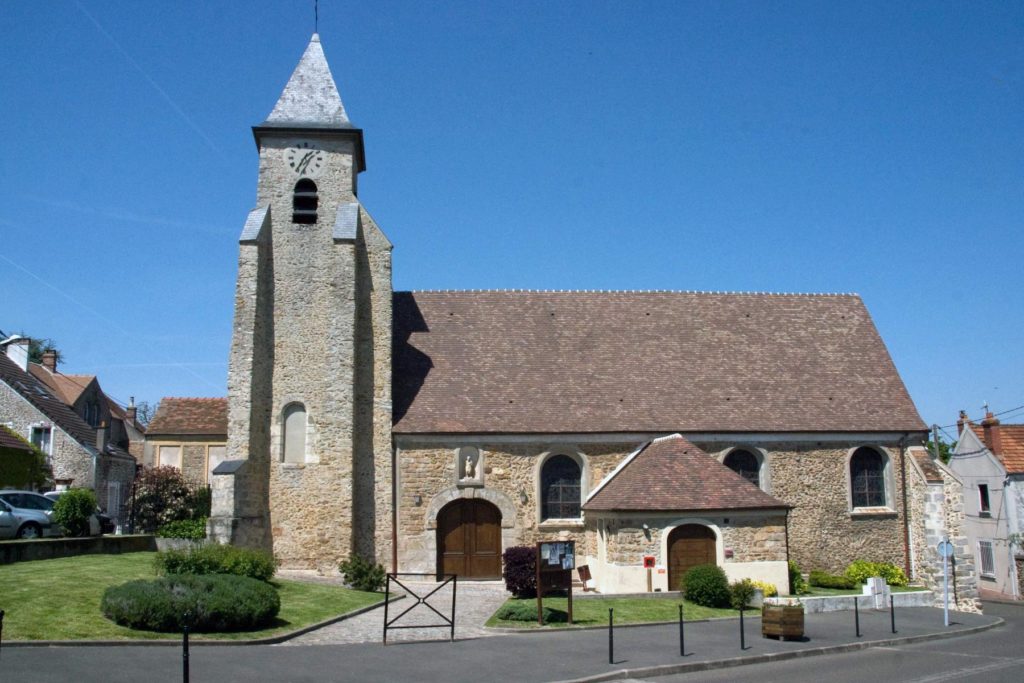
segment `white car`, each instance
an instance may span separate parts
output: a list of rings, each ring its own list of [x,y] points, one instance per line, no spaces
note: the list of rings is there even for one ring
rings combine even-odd
[[[42,529],[42,536],[60,536],[64,533],[60,526],[53,522],[53,512],[54,500],[36,492],[26,491],[5,490],[0,492],[0,501],[6,502],[10,507],[23,511],[32,511],[42,513],[51,524],[50,530]],[[89,519],[89,536],[101,535],[101,526],[97,514],[92,514]]]
[[[98,507],[96,513],[90,516],[89,521],[89,536],[96,536],[101,535],[104,531],[102,517],[106,517],[102,514]],[[41,495],[50,502],[50,509],[52,510],[53,505],[66,490],[58,491],[49,491]]]
[[[21,507],[8,501],[8,497],[21,503],[20,492],[13,492],[5,491],[0,493],[0,538],[34,539],[49,536],[59,535],[59,527],[53,524],[51,518],[45,511],[31,507]]]

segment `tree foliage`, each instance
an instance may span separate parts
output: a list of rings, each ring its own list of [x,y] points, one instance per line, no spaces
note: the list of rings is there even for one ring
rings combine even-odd
[[[940,460],[945,464],[948,464],[951,458],[957,443],[956,441],[948,442],[943,439],[941,435],[938,436],[938,451]],[[933,440],[926,441],[926,447],[931,455],[935,453],[935,446]]]

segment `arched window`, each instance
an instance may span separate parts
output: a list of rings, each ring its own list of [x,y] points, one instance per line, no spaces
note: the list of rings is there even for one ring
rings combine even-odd
[[[754,485],[760,487],[760,464],[758,458],[752,453],[746,450],[734,450],[728,454],[724,460],[724,465],[749,481]]]
[[[879,452],[871,448],[861,447],[855,451],[850,460],[850,477],[852,493],[852,504],[854,508],[865,507],[882,507],[886,506],[885,485],[885,460]]]
[[[305,461],[306,430],[306,411],[303,404],[289,404],[285,409],[283,417],[282,452],[282,461],[288,463],[301,463]]]
[[[578,519],[581,513],[581,467],[575,460],[565,455],[557,455],[550,458],[544,463],[541,473],[541,499],[542,519]]]
[[[307,178],[303,178],[296,183],[293,196],[293,223],[312,224],[317,223],[317,211],[318,205],[317,186],[313,181]]]

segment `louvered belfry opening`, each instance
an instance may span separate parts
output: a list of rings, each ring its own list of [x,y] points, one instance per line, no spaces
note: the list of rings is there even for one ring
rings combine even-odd
[[[293,223],[308,224],[313,224],[317,222],[317,213],[318,203],[317,186],[312,180],[304,178],[296,183],[293,196]]]

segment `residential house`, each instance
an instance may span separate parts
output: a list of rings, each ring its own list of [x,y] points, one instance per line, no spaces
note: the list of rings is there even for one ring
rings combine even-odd
[[[185,477],[195,483],[208,484],[210,472],[225,459],[227,435],[227,398],[193,398],[163,397],[147,429],[143,462],[147,466],[172,466],[181,470]]]

